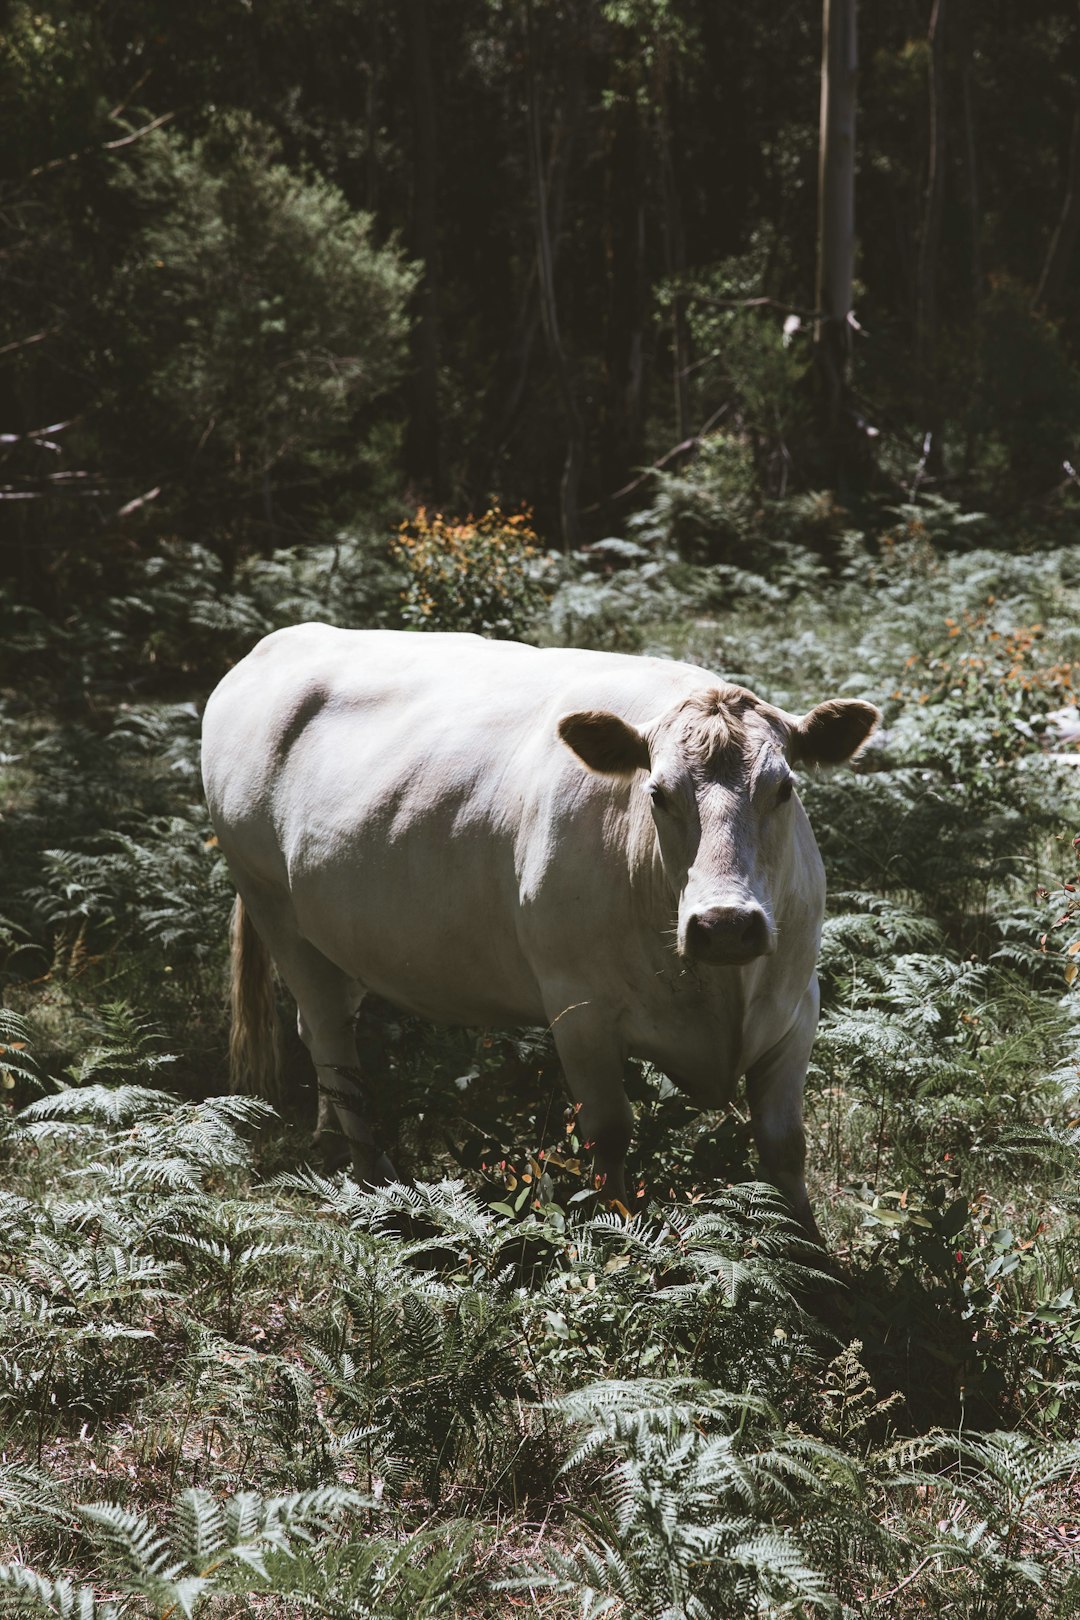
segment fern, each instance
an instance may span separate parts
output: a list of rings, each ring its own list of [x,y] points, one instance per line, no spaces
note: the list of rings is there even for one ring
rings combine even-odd
[[[830,1606],[833,1600],[823,1575],[812,1567],[780,1516],[796,1507],[802,1490],[820,1488],[822,1467],[848,1469],[847,1460],[822,1444],[804,1441],[759,1449],[733,1432],[702,1432],[703,1423],[715,1431],[731,1406],[724,1398],[711,1401],[701,1385],[688,1404],[686,1386],[603,1384],[577,1392],[561,1404],[567,1417],[592,1424],[566,1466],[570,1470],[603,1456],[612,1458],[611,1470],[599,1481],[600,1503],[596,1510],[578,1510],[588,1539],[575,1555],[553,1550],[543,1565],[534,1565],[501,1584],[517,1588],[545,1584],[580,1601],[584,1612],[599,1613],[597,1599],[607,1597],[625,1603],[634,1613],[693,1617],[697,1620],[732,1607],[796,1601]]]
[[[172,1526],[163,1529],[159,1520],[112,1503],[83,1506],[78,1513],[94,1535],[95,1549],[113,1570],[114,1586],[127,1598],[140,1597],[161,1620],[177,1614],[194,1617],[213,1597],[291,1592],[291,1568],[300,1550],[318,1545],[334,1533],[343,1516],[375,1505],[354,1491],[337,1486],[267,1498],[248,1491],[222,1501],[202,1489],[185,1490],[172,1506]],[[26,1566],[0,1565],[0,1597],[38,1613],[54,1614],[78,1620],[112,1620],[120,1606],[98,1599],[90,1588],[50,1579]]]
[[[0,1007],[0,1081],[5,1089],[11,1089],[15,1080],[35,1084],[40,1084],[36,1065],[31,1053],[32,1037],[28,1022],[7,1008]]]
[[[72,1080],[78,1087],[110,1079],[121,1079],[130,1084],[143,1085],[156,1078],[161,1069],[175,1062],[175,1056],[158,1051],[162,1037],[155,1025],[121,1002],[106,1004],[100,1009],[101,1039],[87,1050],[78,1064],[68,1072]]]
[[[258,1099],[240,1096],[215,1097],[193,1104],[159,1090],[130,1084],[109,1087],[100,1085],[72,1088],[30,1103],[17,1117],[17,1123],[32,1142],[60,1141],[85,1143],[103,1156],[102,1172],[118,1189],[151,1190],[158,1185],[196,1190],[209,1172],[242,1168],[250,1162],[250,1149],[238,1131],[257,1129],[275,1116],[272,1107]]]
[[[23,1565],[0,1563],[0,1607],[16,1610],[20,1615],[37,1615],[56,1616],[60,1620],[118,1620],[121,1607],[115,1602],[98,1598],[91,1586],[77,1585],[65,1578],[53,1579]]]
[[[450,1521],[441,1526],[422,1529],[397,1538],[374,1534],[319,1548],[317,1557],[301,1551],[292,1567],[292,1599],[299,1609],[332,1620],[438,1620],[442,1616],[469,1613],[490,1601],[486,1585],[476,1565],[484,1532],[476,1523]]]
[[[899,1392],[894,1392],[883,1399],[879,1398],[861,1358],[863,1347],[860,1341],[854,1339],[827,1365],[822,1384],[822,1426],[826,1434],[843,1444],[864,1443],[869,1431],[878,1425],[903,1402]]]
[[[935,1461],[941,1472],[921,1467],[898,1475],[893,1482],[898,1489],[914,1486],[956,1506],[943,1535],[929,1539],[928,1557],[960,1567],[982,1582],[993,1603],[985,1612],[1003,1617],[1014,1612],[1024,1588],[1061,1588],[1065,1577],[1060,1565],[1038,1554],[1043,1505],[1047,1492],[1061,1480],[1072,1477],[1080,1464],[1080,1443],[1073,1440],[1052,1442],[1019,1432],[933,1436],[912,1448],[921,1461]]]

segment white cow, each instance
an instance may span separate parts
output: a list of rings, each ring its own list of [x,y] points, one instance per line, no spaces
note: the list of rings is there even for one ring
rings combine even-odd
[[[234,1083],[267,1087],[271,1079],[270,956],[299,1006],[299,1028],[348,1141],[358,1178],[373,1178],[379,1158],[365,1114],[352,1030],[355,1011],[369,990],[430,1020],[492,1027],[549,1026],[608,1196],[625,1202],[624,1165],[633,1122],[622,1081],[627,1057],[649,1059],[703,1108],[724,1106],[744,1073],[756,1142],[765,1172],[786,1194],[808,1233],[818,1236],[804,1186],[803,1085],[818,1014],[816,965],[825,889],[822,860],[794,787],[792,765],[849,759],[880,717],[868,702],[830,700],[797,719],[695,666],[661,659],[491,641],[470,635],[353,631],[309,623],[270,634],[222,681],[206,705],[202,768],[211,816],[239,893],[233,931]]]

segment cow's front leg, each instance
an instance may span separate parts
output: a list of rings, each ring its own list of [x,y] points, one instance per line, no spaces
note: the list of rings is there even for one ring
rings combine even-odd
[[[815,976],[800,1005],[794,1022],[783,1038],[747,1071],[747,1090],[754,1136],[765,1175],[786,1195],[799,1222],[813,1242],[824,1246],[807,1195],[804,1172],[806,1151],[803,1117],[803,1090],[819,1013],[819,992]]]
[[[589,1003],[578,1005],[570,998],[562,1009],[556,1006],[550,1013],[553,1037],[571,1095],[580,1108],[577,1134],[593,1145],[595,1174],[602,1179],[602,1198],[629,1208],[625,1176],[626,1157],[633,1131],[633,1112],[623,1085],[624,1056],[611,1019],[605,1018]]]

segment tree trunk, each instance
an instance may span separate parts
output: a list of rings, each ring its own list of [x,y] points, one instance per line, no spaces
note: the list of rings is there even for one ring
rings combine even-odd
[[[973,85],[974,66],[971,39],[971,21],[967,7],[960,10],[963,70],[961,80],[970,237],[970,267],[972,296],[976,309],[981,302],[983,291],[982,236],[978,162]]]
[[[567,445],[560,487],[560,512],[563,550],[569,553],[579,545],[579,487],[583,456],[583,430],[569,367],[559,328],[547,192],[544,181],[544,164],[535,68],[535,55],[531,0],[526,0],[526,56],[527,130],[530,176],[532,184],[541,316],[547,346],[564,411]]]
[[[434,76],[432,71],[429,0],[406,0],[413,89],[414,155],[412,227],[411,249],[424,268],[418,295],[417,316],[412,339],[411,407],[406,442],[406,465],[409,476],[426,496],[438,500],[441,490],[438,389],[438,280],[437,159]]]
[[[666,272],[673,284],[671,311],[673,381],[676,439],[679,443],[690,435],[689,373],[690,351],[685,295],[681,286],[686,270],[685,236],[674,164],[669,95],[669,74],[666,50],[658,52],[657,113],[664,212],[664,244]]]
[[[535,259],[530,266],[508,350],[507,374],[512,378],[509,390],[505,391],[505,378],[501,376],[494,417],[502,426],[502,431],[483,465],[484,471],[480,483],[491,483],[504,451],[517,430],[519,415],[527,390],[535,341],[542,324],[542,302],[538,288],[538,267]],[[552,275],[557,273],[570,162],[573,152],[578,112],[576,100],[562,141],[552,143],[544,184],[549,226]],[[531,149],[530,145],[530,185],[531,181]]]
[[[378,93],[381,71],[381,43],[378,7],[373,5],[371,12],[369,58],[366,67],[365,102],[364,114],[365,124],[365,209],[374,215],[379,202]]]
[[[980,200],[979,170],[975,99],[975,62],[973,44],[973,9],[978,0],[963,0],[954,16],[954,35],[959,32],[959,55],[961,62],[961,102],[963,123],[964,157],[969,224],[970,299],[974,330],[978,329],[980,311],[985,289],[982,248],[982,214]],[[963,473],[965,478],[970,476],[976,453],[975,424],[969,412],[964,434],[963,457]]]
[[[935,379],[938,323],[937,293],[945,178],[946,111],[945,107],[944,30],[946,0],[934,0],[928,35],[930,51],[929,96],[930,131],[928,173],[918,269],[917,314],[917,364],[932,393]]]
[[[1078,100],[1074,113],[1067,168],[1065,195],[1060,215],[1052,237],[1034,300],[1035,308],[1043,308],[1052,313],[1059,307],[1067,284],[1068,274],[1080,228],[1080,102]]]
[[[643,192],[638,195],[635,208],[633,254],[633,315],[629,335],[625,393],[626,451],[627,471],[640,462],[644,438],[645,404],[644,374],[645,370],[645,336],[649,290],[646,255],[646,211]]]
[[[644,416],[644,336],[649,304],[649,287],[645,255],[645,181],[643,173],[644,141],[636,76],[623,80],[612,118],[606,163],[604,256],[608,275],[604,361],[606,384],[602,423],[600,487],[613,490],[625,483],[642,459]]]
[[[816,351],[822,403],[822,429],[831,476],[838,487],[843,488],[850,475],[854,451],[849,393],[852,288],[855,250],[855,148],[857,45],[855,0],[823,0],[823,30],[820,113]]]

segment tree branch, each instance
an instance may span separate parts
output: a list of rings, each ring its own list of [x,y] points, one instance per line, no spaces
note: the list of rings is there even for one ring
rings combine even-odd
[[[0,444],[13,444],[26,441],[47,441],[50,436],[58,434],[75,424],[80,419],[78,417],[19,434],[0,434]]]
[[[816,309],[810,309],[785,303],[770,297],[763,296],[746,299],[722,299],[700,291],[690,291],[687,295],[688,301],[718,308],[729,309],[746,309],[766,307],[788,314],[794,314],[806,321],[815,321],[823,318],[823,312]]]
[[[603,501],[594,503],[583,509],[583,515],[591,514],[633,493],[645,483],[653,473],[662,471],[681,456],[690,454],[700,446],[704,438],[729,410],[729,403],[725,402],[708,418],[699,431],[671,448],[629,483],[613,493]]]
[[[44,329],[23,339],[10,342],[0,347],[0,357],[40,342],[56,332],[59,328],[53,327]]]
[[[99,147],[86,147],[62,157],[55,158],[29,171],[27,178],[36,178],[60,168],[85,156],[94,151],[114,151],[129,145],[174,119],[176,115],[174,110],[157,117],[138,129],[116,140],[105,142]]]

